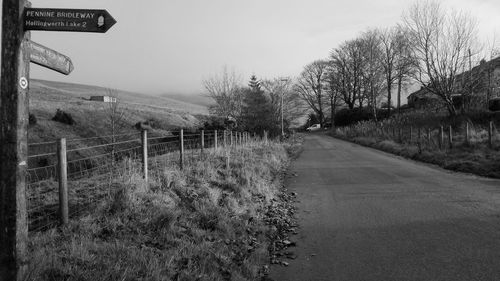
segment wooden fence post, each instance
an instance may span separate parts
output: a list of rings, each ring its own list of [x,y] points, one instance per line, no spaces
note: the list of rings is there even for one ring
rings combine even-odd
[[[467,145],[470,144],[470,134],[469,129],[470,131],[469,126],[469,122],[466,122],[465,140],[465,142]]]
[[[57,161],[58,173],[59,197],[59,207],[60,221],[61,225],[66,225],[69,221],[68,194],[67,175],[67,154],[66,139],[62,138],[57,141],[57,155],[58,163]]]
[[[402,143],[403,141],[403,130],[401,126],[399,129],[399,142]]]
[[[223,130],[223,144],[224,148],[227,147],[227,131],[225,130]]]
[[[205,143],[205,137],[204,130],[201,130],[201,152],[203,155]]]
[[[27,244],[28,238],[28,230],[26,200],[26,183],[28,160],[27,155],[28,151],[27,138],[29,97],[29,71],[30,55],[28,50],[30,37],[30,32],[23,32],[23,17],[25,5],[30,5],[26,0],[4,0],[2,12],[2,34],[0,98],[0,162],[0,192],[1,196],[0,209],[0,280],[24,280],[27,272],[28,258]]]
[[[218,137],[217,130],[214,130],[214,148],[217,149],[218,147]]]
[[[444,148],[444,130],[443,126],[440,126],[439,131],[439,136],[438,140],[439,144],[439,148],[442,149]]]
[[[230,131],[230,145],[232,148],[233,144],[233,133],[234,132]]]
[[[489,122],[488,135],[488,144],[490,149],[493,148],[493,121],[491,121]]]
[[[421,138],[422,136],[421,127],[418,127],[417,136],[417,143],[419,151],[419,153],[422,153],[422,138]]]
[[[450,149],[453,148],[453,136],[452,127],[450,124],[448,134],[449,147]]]
[[[143,177],[146,182],[148,181],[148,149],[147,134],[147,130],[142,130],[141,133],[142,153],[142,167]]]
[[[184,134],[183,129],[180,130],[179,143],[180,157],[179,162],[181,171],[184,167]]]

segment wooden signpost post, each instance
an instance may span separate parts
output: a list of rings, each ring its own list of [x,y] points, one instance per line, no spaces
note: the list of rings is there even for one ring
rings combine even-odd
[[[0,166],[0,281],[24,280],[27,272],[27,247],[28,231],[26,201],[27,149],[27,134],[29,107],[28,93],[29,89],[29,65],[30,61],[67,75],[73,70],[73,64],[69,58],[55,51],[34,42],[30,42],[30,30],[82,32],[94,32],[103,33],[110,29],[116,22],[106,10],[99,10],[51,9],[30,8],[30,3],[25,0],[3,0],[2,11],[2,38],[1,61],[0,106],[0,158],[2,162]]]
[[[28,91],[29,69],[29,54],[27,50],[30,34],[22,31],[22,17],[24,8],[26,4],[24,0],[4,0],[2,11],[2,31],[0,113],[0,157],[1,161],[0,172],[0,280],[4,281],[11,280],[21,280],[26,273],[27,266],[27,238],[28,232],[25,194],[26,188],[27,159]]]

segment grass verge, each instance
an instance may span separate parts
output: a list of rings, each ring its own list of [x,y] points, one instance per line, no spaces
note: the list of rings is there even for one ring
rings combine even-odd
[[[348,137],[344,135],[336,134],[332,133],[332,136],[359,144],[365,146],[375,148],[390,153],[414,160],[437,165],[443,168],[454,171],[474,174],[487,177],[500,178],[500,152],[498,148],[492,149],[488,148],[486,144],[482,144],[468,145],[464,144],[456,145],[453,148],[442,150],[425,147],[421,148],[416,144],[404,143],[399,143],[392,140],[385,140],[368,137]]]
[[[30,235],[30,251],[29,280],[257,280],[263,275],[262,266],[269,262],[267,239],[269,228],[264,221],[267,206],[277,198],[281,184],[281,172],[286,168],[289,157],[284,145],[270,142],[266,145],[259,143],[231,150],[230,165],[226,167],[227,150],[211,151],[202,160],[189,164],[183,171],[173,166],[154,171],[148,185],[143,181],[138,171],[125,173],[113,181],[110,195],[88,215],[72,221],[68,226]],[[297,149],[289,146],[289,152]]]

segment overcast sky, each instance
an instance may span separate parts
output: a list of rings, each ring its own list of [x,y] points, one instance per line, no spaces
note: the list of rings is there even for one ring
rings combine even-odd
[[[32,0],[33,7],[46,8],[75,8],[106,9],[118,22],[105,34],[68,33],[33,31],[32,40],[47,46],[71,57],[75,66],[74,72],[67,77],[32,64],[31,77],[51,80],[98,85],[145,93],[156,94],[169,92],[182,93],[198,93],[203,91],[201,83],[202,79],[221,70],[224,64],[242,75],[245,82],[252,73],[261,78],[296,76],[305,64],[317,59],[326,58],[331,50],[344,40],[352,39],[368,27],[389,27],[400,21],[402,12],[414,1],[406,0],[389,0],[385,1],[363,0],[341,1],[331,0],[148,0]],[[500,0],[442,0],[443,5],[469,11],[478,18],[483,36],[490,35],[500,30]]]

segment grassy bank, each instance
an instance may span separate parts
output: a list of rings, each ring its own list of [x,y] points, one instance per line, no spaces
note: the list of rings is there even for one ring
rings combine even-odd
[[[366,135],[366,130],[361,130],[356,133],[348,132],[345,130],[337,130],[331,134],[332,136],[349,141],[415,160],[423,162],[437,165],[446,169],[461,172],[474,174],[487,177],[500,178],[500,145],[496,144],[491,148],[484,142],[471,143],[460,142],[454,143],[452,148],[448,147],[440,149],[437,144],[427,143],[422,138],[420,141],[416,138],[412,141],[400,141],[397,136],[395,138],[389,137],[385,134],[380,135]]]
[[[221,150],[209,152],[202,160],[192,163],[182,171],[175,167],[167,167],[153,172],[148,185],[142,180],[139,172],[131,171],[123,174],[111,183],[109,197],[87,215],[71,222],[67,227],[30,235],[30,249],[31,255],[29,280],[257,280],[262,274],[262,266],[269,262],[267,248],[269,228],[263,221],[267,205],[276,198],[281,186],[281,173],[287,164],[289,157],[284,145],[275,143],[266,144],[258,143],[231,151],[229,167],[226,167],[227,151]]]

